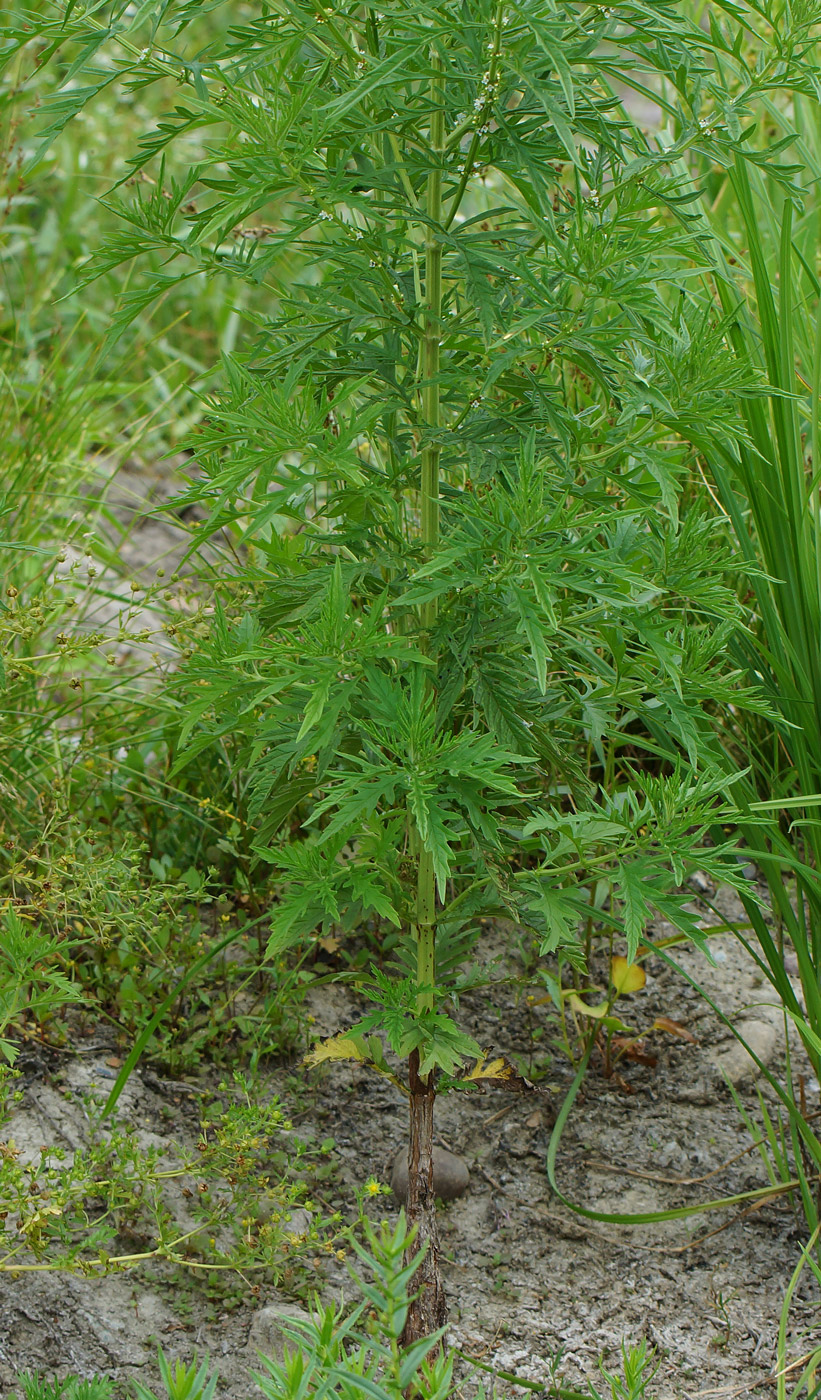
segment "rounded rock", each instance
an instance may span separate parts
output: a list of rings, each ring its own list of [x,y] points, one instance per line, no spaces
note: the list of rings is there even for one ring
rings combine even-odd
[[[744,1040],[734,1040],[718,1047],[712,1056],[713,1065],[736,1087],[757,1078],[761,1071],[761,1066],[767,1066],[773,1058],[778,1047],[780,1025],[776,1008],[761,1007],[757,1017],[737,1022],[737,1030]]]
[[[288,1301],[280,1301],[259,1309],[254,1313],[248,1339],[248,1350],[268,1357],[281,1364],[284,1359],[284,1353],[286,1346],[291,1353],[302,1349],[300,1342],[302,1331],[298,1324],[312,1324],[312,1315],[302,1308]],[[295,1336],[289,1331],[288,1324],[297,1324]]]
[[[463,1195],[467,1190],[470,1183],[470,1175],[463,1159],[443,1148],[436,1146],[433,1150],[433,1187],[435,1196],[444,1201],[450,1201]],[[408,1185],[408,1149],[403,1147],[397,1154],[394,1160],[390,1183],[393,1194],[401,1204],[407,1203]]]

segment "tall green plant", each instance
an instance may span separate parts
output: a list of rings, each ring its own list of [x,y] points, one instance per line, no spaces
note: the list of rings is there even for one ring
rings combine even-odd
[[[683,884],[693,864],[724,874],[724,849],[702,850],[704,832],[722,817],[726,775],[711,761],[700,720],[704,705],[745,702],[726,666],[725,645],[738,611],[722,580],[719,537],[697,504],[680,518],[679,487],[693,460],[692,442],[737,440],[735,395],[747,382],[726,352],[707,294],[681,301],[679,283],[707,266],[686,219],[690,195],[672,160],[705,141],[698,105],[689,99],[673,155],[638,130],[611,94],[616,77],[653,90],[660,70],[689,97],[725,63],[752,92],[768,83],[731,36],[690,23],[673,7],[631,3],[612,10],[479,0],[369,6],[278,0],[211,50],[185,46],[200,5],[70,8],[61,25],[37,22],[51,54],[73,54],[88,80],[46,106],[45,141],[100,89],[180,77],[181,98],[134,155],[135,172],[154,163],[155,174],[120,204],[124,231],[93,263],[92,276],[144,252],[166,259],[159,292],[186,276],[231,276],[275,298],[275,312],[258,311],[255,338],[224,362],[224,391],[208,400],[188,502],[206,507],[201,538],[228,537],[254,603],[241,606],[229,578],[220,589],[211,635],[170,696],[181,766],[231,735],[237,772],[251,773],[257,856],[282,879],[269,946],[272,953],[369,922],[400,933],[391,965],[371,971],[369,1012],[357,1026],[314,1050],[313,1061],[354,1058],[389,1076],[410,1102],[409,1220],[425,1250],[403,1340],[437,1332],[444,1320],[432,1178],[433,1109],[437,1091],[514,1077],[458,1026],[453,1013],[481,914],[502,913],[532,930],[543,952],[580,965],[579,922],[623,938],[633,958],[653,908],[697,939]],[[202,159],[175,179],[162,167],[163,152],[195,139]],[[709,138],[727,160],[746,151],[744,132],[729,128]],[[112,328],[147,304],[144,289]]]

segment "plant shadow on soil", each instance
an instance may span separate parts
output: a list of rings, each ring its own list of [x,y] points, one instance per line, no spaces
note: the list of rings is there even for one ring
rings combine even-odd
[[[662,1362],[651,1391],[663,1399],[749,1394],[773,1372],[779,1310],[806,1231],[784,1196],[745,1214],[728,1210],[661,1224],[621,1228],[580,1219],[552,1196],[545,1171],[546,1150],[557,1107],[572,1078],[571,1066],[556,1054],[535,1094],[451,1094],[437,1101],[438,1142],[464,1156],[472,1173],[469,1193],[440,1211],[452,1342],[466,1353],[531,1381],[576,1385],[595,1378],[599,1356],[616,1363],[622,1341],[646,1337]],[[658,1065],[622,1064],[623,1085],[592,1068],[565,1130],[559,1156],[559,1183],[569,1199],[599,1211],[633,1212],[662,1210],[767,1185],[765,1168],[748,1135],[723,1076],[729,1074],[751,1113],[758,1109],[749,1061],[698,994],[658,958],[649,958],[645,990],[619,1005],[626,1019],[647,1026],[660,1014],[684,1024],[699,1043],[654,1039]],[[258,1352],[276,1350],[275,1310],[296,1306],[283,1290],[263,1285],[256,1298],[240,1278],[217,1294],[201,1285],[163,1287],[156,1277],[133,1272],[95,1280],[61,1274],[0,1275],[0,1386],[10,1395],[18,1371],[109,1375],[126,1391],[130,1375],[155,1384],[157,1344],[172,1358],[208,1353],[220,1374],[219,1396],[231,1400],[259,1393],[249,1373],[259,1367]],[[404,1103],[394,1089],[359,1066],[338,1065],[304,1083],[294,1122],[301,1137],[335,1138],[336,1174],[319,1193],[349,1215],[355,1190],[374,1174],[386,1182],[406,1128]],[[738,941],[723,934],[712,941],[715,967],[693,948],[679,950],[678,959],[755,1043],[759,1054],[778,1072],[784,1051],[779,1014]],[[76,1090],[96,1082],[106,1094],[113,1074],[102,1047],[81,1057],[63,1056],[62,1080],[76,1092],[67,1099],[43,1061],[30,1060],[22,1101],[4,1135],[21,1145],[51,1142],[76,1149],[84,1131]],[[492,1000],[479,992],[462,997],[459,1018],[484,1047],[529,1060],[534,1017],[547,1029],[548,1013],[503,984]],[[173,1085],[142,1066],[132,1077],[119,1108],[150,1142],[194,1141],[196,1115]],[[789,1354],[798,1358],[821,1340],[817,1290],[805,1270],[792,1307]],[[354,994],[339,985],[310,991],[307,1003],[319,1035],[337,1032],[360,1012]],[[322,1295],[353,1294],[345,1265],[331,1258],[314,1282]],[[482,954],[489,961],[509,956],[510,939],[489,929]],[[268,1087],[287,1104],[294,1066],[271,1070]],[[729,918],[742,916],[732,893],[718,890],[714,903]],[[734,1158],[728,1168],[701,1185],[681,1185],[681,1178],[701,1177]],[[397,1203],[379,1196],[373,1209],[393,1218]]]

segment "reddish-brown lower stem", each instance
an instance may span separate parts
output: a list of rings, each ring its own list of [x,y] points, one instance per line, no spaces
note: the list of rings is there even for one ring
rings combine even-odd
[[[433,1185],[433,1113],[435,1094],[432,1074],[424,1078],[419,1076],[419,1052],[414,1050],[409,1057],[410,1131],[407,1213],[408,1226],[418,1226],[416,1238],[406,1262],[420,1250],[426,1247],[424,1257],[412,1281],[412,1290],[417,1295],[410,1305],[401,1341],[404,1346],[440,1329],[447,1322],[447,1307],[441,1275],[440,1252]]]

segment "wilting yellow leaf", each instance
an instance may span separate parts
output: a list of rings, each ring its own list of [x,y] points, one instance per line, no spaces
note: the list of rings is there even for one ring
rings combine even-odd
[[[623,956],[614,956],[611,961],[611,982],[617,993],[621,995],[641,990],[646,982],[646,975],[642,967],[637,964],[630,964]]]
[[[364,1063],[367,1057],[359,1043],[348,1035],[342,1034],[316,1043],[304,1058],[303,1062],[307,1067],[312,1068],[327,1061],[334,1061],[353,1060]]]
[[[577,1014],[581,1014],[599,1020],[603,1019],[607,1015],[608,1009],[608,1002],[604,1001],[593,1006],[586,1004],[579,995],[574,992],[567,997],[568,1004]]]
[[[467,1080],[496,1079],[507,1079],[516,1074],[515,1068],[502,1055],[488,1062],[485,1056],[481,1056],[470,1070],[461,1077]]]
[[[499,1056],[489,1061],[483,1054],[476,1062],[471,1069],[460,1076],[459,1083],[469,1083],[490,1082],[496,1086],[518,1092],[530,1092],[536,1087],[520,1073],[507,1057]]]
[[[409,1095],[409,1089],[398,1076],[391,1071],[386,1062],[383,1048],[378,1036],[366,1036],[348,1032],[317,1042],[303,1059],[303,1063],[310,1069],[326,1062],[352,1060],[367,1066],[388,1079],[405,1095]]]

